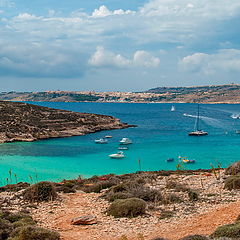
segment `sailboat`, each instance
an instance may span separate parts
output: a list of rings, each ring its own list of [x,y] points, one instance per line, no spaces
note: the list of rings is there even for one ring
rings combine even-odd
[[[208,132],[204,131],[199,129],[199,103],[198,106],[198,112],[194,128],[194,131],[191,132],[187,135],[192,136],[203,136],[208,135]]]
[[[171,111],[175,111],[176,110],[174,105],[172,105],[171,110]]]

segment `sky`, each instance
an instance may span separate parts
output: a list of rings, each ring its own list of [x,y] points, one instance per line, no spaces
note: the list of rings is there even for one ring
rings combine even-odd
[[[65,90],[79,91],[83,90],[106,91],[141,91],[160,86],[178,86],[211,85],[235,83],[240,84],[240,0],[234,0],[118,0],[0,0],[0,91],[32,91]]]

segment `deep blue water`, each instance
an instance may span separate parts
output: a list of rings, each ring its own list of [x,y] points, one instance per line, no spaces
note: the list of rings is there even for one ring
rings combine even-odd
[[[170,169],[175,170],[178,162],[178,156],[188,157],[190,159],[195,159],[196,164],[185,164],[183,167],[187,169],[210,168],[210,164],[216,166],[220,163],[224,167],[235,161],[240,160],[240,134],[236,134],[235,131],[240,128],[240,119],[231,119],[231,114],[240,114],[240,104],[203,104],[200,108],[200,113],[201,119],[200,124],[201,128],[209,132],[209,136],[199,137],[190,137],[186,134],[193,129],[197,110],[197,104],[173,104],[177,107],[175,112],[170,111],[172,104],[149,104],[105,103],[71,103],[37,102],[34,104],[50,107],[81,112],[95,113],[111,115],[121,119],[124,122],[138,125],[138,127],[120,130],[106,131],[96,133],[82,136],[46,140],[28,143],[9,143],[0,145],[0,165],[1,173],[0,184],[6,184],[6,177],[10,178],[9,173],[10,168],[12,172],[12,182],[16,181],[13,175],[15,172],[17,176],[17,181],[26,181],[51,180],[58,181],[65,178],[74,178],[80,175],[85,176],[97,175],[111,173],[125,173],[139,171],[138,160],[140,158],[142,170],[151,170]],[[125,159],[110,159],[108,155],[117,151],[118,141],[123,137],[128,137],[132,139],[134,143],[130,146],[129,150],[125,152]],[[108,144],[99,145],[94,143],[94,140],[106,135],[113,135]],[[169,158],[174,158],[175,162],[167,163],[165,160]],[[183,116],[184,112],[191,116]]]

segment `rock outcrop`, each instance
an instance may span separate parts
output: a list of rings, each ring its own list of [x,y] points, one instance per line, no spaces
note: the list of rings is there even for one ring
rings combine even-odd
[[[60,137],[65,137],[83,135],[103,130],[108,130],[126,128],[131,126],[125,123],[121,123],[120,120],[110,116],[94,114],[74,112],[44,107],[25,103],[0,101],[0,143],[19,141],[34,141],[40,139],[44,139]]]

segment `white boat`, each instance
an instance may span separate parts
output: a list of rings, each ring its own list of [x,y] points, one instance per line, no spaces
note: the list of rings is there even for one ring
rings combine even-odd
[[[125,157],[122,151],[120,151],[114,154],[110,154],[109,157],[112,158],[116,159],[120,159]]]
[[[108,141],[107,139],[99,138],[101,139],[97,139],[96,138],[95,143],[101,144],[105,144],[109,142]]]
[[[131,140],[128,138],[121,138],[123,139],[119,142],[121,145],[125,145],[132,144],[132,140]]]
[[[238,114],[233,114],[232,113],[231,118],[236,119],[240,119],[240,115]]]
[[[189,136],[203,136],[208,135],[208,132],[204,131],[199,129],[199,103],[198,106],[198,113],[195,124],[194,129],[194,131],[188,133]]]
[[[112,138],[112,136],[110,135],[106,135],[105,138]]]
[[[128,150],[128,147],[127,147],[121,146],[123,147],[118,147],[118,150]]]
[[[176,109],[174,105],[172,105],[171,110],[171,111],[175,111]]]

